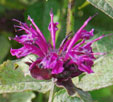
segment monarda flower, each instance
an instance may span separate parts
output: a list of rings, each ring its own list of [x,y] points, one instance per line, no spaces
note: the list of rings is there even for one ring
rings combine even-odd
[[[32,63],[26,62],[30,67],[29,66],[29,70],[32,76],[33,77],[39,80],[48,80],[52,78],[53,77],[57,79],[57,83],[60,85],[62,81],[65,82],[65,80],[68,80],[79,75],[84,72],[87,72],[88,74],[93,73],[93,70],[91,68],[93,65],[95,59],[96,59],[94,55],[101,55],[104,53],[94,53],[91,46],[95,41],[99,40],[105,36],[103,35],[91,41],[86,41],[88,40],[95,35],[93,34],[94,30],[95,29],[90,29],[92,30],[88,31],[84,29],[88,23],[92,18],[93,17],[89,17],[84,23],[81,27],[74,35],[71,39],[70,36],[71,35],[67,35],[61,43],[59,47],[60,48],[56,48],[55,43],[55,36],[58,29],[57,27],[58,23],[57,21],[56,24],[53,20],[53,16],[54,16],[52,12],[50,12],[51,21],[48,27],[49,32],[50,30],[51,38],[51,43],[48,43],[45,38],[44,36],[33,20],[29,15],[28,18],[28,19],[31,23],[31,25],[26,24],[28,23],[23,23],[20,21],[14,19],[14,21],[16,21],[20,24],[13,27],[19,28],[18,31],[24,30],[26,34],[19,36],[16,35],[16,37],[11,39],[15,40],[24,46],[18,49],[12,49],[12,47],[10,51],[12,55],[13,56],[17,56],[15,57],[20,58],[26,56],[30,54],[34,54],[37,55],[37,59],[36,61],[32,61]]]

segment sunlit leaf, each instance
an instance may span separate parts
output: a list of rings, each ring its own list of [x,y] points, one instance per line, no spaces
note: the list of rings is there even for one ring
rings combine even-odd
[[[86,92],[81,91],[83,90],[77,89],[77,94],[76,92],[75,96],[71,97],[73,96],[69,96],[67,92],[65,92],[67,91],[63,89],[59,91],[55,94],[53,102],[92,102],[92,100],[90,94]]]
[[[80,99],[81,98],[75,97],[73,97],[69,96],[67,92],[64,90],[64,89],[59,91],[55,94],[53,102],[85,102]]]
[[[88,0],[91,4],[102,11],[109,16],[113,18],[113,1],[111,0]]]
[[[32,92],[28,91],[29,92],[25,92],[13,93],[7,94],[5,93],[1,95],[0,96],[0,102],[32,102],[32,100],[35,96],[36,95]]]
[[[1,65],[0,66],[0,93],[13,92],[21,92],[27,90],[34,90],[36,91],[45,93],[46,92],[49,90],[50,90],[51,86],[51,82],[47,81],[40,81],[36,80],[30,76],[28,69],[28,67],[24,62],[24,61],[28,61],[33,58],[33,56],[30,56],[26,57],[22,60],[13,61],[9,61],[9,60],[5,62]]]

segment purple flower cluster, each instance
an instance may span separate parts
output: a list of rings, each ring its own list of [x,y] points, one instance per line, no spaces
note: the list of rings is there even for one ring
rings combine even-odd
[[[57,28],[58,22],[55,23],[53,20],[53,16],[54,16],[52,12],[50,12],[51,21],[49,25],[48,30],[50,31],[51,37],[51,43],[48,43],[40,30],[32,19],[28,15],[28,20],[33,24],[29,25],[27,23],[23,23],[19,21],[14,19],[15,22],[16,20],[19,24],[19,26],[17,25],[14,26],[17,28],[19,28],[18,31],[24,30],[26,34],[19,36],[16,35],[16,37],[11,39],[15,40],[24,46],[18,49],[12,49],[12,47],[10,51],[12,55],[13,56],[17,56],[15,57],[20,58],[26,56],[30,54],[34,54],[37,55],[37,59],[36,61],[32,61],[32,63],[26,62],[30,67],[29,69],[32,76],[37,79],[40,80],[46,79],[45,80],[51,79],[51,77],[54,77],[60,80],[77,76],[84,72],[91,73],[93,73],[93,70],[91,68],[93,65],[95,59],[94,55],[101,55],[104,53],[94,53],[91,46],[95,41],[99,40],[105,36],[103,35],[91,41],[86,41],[89,40],[93,35],[94,29],[92,29],[89,31],[88,31],[84,29],[88,23],[92,18],[93,17],[89,17],[80,28],[74,35],[71,39],[69,35],[66,36],[60,45],[61,46],[57,49],[56,50],[55,43],[55,39],[56,31],[59,29]]]

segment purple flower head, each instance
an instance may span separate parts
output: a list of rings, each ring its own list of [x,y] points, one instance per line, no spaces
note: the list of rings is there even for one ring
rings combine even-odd
[[[91,73],[93,73],[93,70],[91,68],[93,65],[95,58],[94,54],[95,55],[101,55],[104,53],[94,53],[91,46],[95,41],[99,40],[105,36],[103,35],[91,41],[86,41],[88,40],[95,35],[93,34],[94,30],[95,29],[93,29],[89,31],[85,30],[85,28],[88,23],[92,18],[93,17],[89,17],[84,23],[81,27],[74,35],[70,40],[69,36],[70,37],[69,35],[66,36],[60,45],[60,46],[57,50],[55,44],[55,39],[56,31],[59,29],[57,28],[58,22],[55,23],[53,20],[54,15],[53,14],[51,11],[50,14],[51,20],[48,29],[50,31],[51,37],[51,43],[48,43],[42,33],[33,20],[29,15],[28,18],[28,19],[31,23],[31,25],[26,24],[28,23],[23,23],[17,20],[13,19],[13,20],[18,22],[20,24],[13,27],[19,28],[18,31],[22,31],[21,30],[25,31],[25,34],[20,36],[15,35],[17,36],[14,38],[10,38],[14,40],[15,40],[24,46],[18,49],[12,49],[12,47],[10,51],[12,55],[13,56],[17,56],[15,57],[20,58],[26,56],[30,54],[34,54],[37,55],[37,59],[36,61],[32,61],[32,63],[26,62],[30,67],[29,69],[32,76],[33,77],[39,80],[40,80],[47,79],[45,80],[51,79],[51,77],[57,78],[58,80],[62,80],[74,77],[79,75],[84,72]]]

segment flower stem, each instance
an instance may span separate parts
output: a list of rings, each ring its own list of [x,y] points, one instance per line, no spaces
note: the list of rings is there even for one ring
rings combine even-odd
[[[75,0],[68,0],[68,5],[67,18],[67,22],[66,31],[66,35],[68,35],[73,29],[74,20],[73,22],[74,19],[74,11],[73,13],[74,8],[74,4]]]
[[[50,91],[49,98],[48,102],[52,102],[54,90],[54,84],[55,86],[54,79],[53,77],[52,80],[51,90]]]

